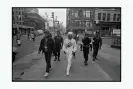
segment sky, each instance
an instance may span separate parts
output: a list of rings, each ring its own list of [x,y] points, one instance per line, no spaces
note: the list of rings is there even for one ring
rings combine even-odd
[[[55,19],[57,15],[57,20],[61,21],[62,23],[63,21],[63,26],[67,27],[66,26],[66,9],[60,9],[52,8],[54,9],[49,8],[45,9],[46,8],[39,8],[38,11],[39,9],[39,14],[42,16],[46,16],[46,11],[48,15],[49,20],[50,19],[52,19],[51,16],[52,18],[52,14],[50,13],[54,12],[54,17]]]

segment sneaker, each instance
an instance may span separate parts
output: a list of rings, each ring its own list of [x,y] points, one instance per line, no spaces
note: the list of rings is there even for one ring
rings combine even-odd
[[[97,57],[94,59],[98,60]]]
[[[95,61],[95,58],[93,58],[93,61]]]
[[[46,77],[50,74],[46,72],[44,76]]]
[[[66,75],[69,76],[69,72],[67,72]]]
[[[52,71],[52,68],[48,69],[51,71]]]
[[[58,56],[58,61],[60,61],[60,58]]]
[[[57,57],[56,56],[54,61],[56,61]]]

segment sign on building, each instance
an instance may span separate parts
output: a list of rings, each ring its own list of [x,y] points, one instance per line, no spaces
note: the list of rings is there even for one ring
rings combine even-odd
[[[113,29],[113,35],[116,34],[114,35],[120,36],[120,29]]]

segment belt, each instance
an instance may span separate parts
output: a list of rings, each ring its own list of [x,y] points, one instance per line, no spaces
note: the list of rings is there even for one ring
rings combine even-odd
[[[82,45],[85,47],[90,47],[87,45]]]

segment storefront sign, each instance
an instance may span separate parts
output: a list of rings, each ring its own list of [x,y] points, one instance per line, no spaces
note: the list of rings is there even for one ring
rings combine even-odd
[[[120,35],[120,29],[113,29],[113,34]]]

